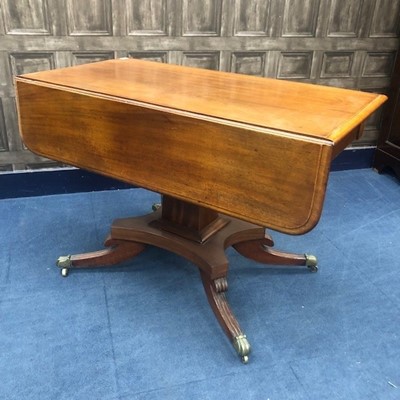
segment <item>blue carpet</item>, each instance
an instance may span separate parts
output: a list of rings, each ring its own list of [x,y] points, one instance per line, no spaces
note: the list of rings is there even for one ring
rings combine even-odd
[[[393,177],[366,170],[331,172],[323,215],[317,227],[307,235],[294,237],[272,232],[277,249],[312,253],[318,255],[320,270],[316,275],[302,269],[269,268],[243,258],[232,250],[227,250],[231,265],[228,296],[232,307],[251,343],[253,351],[248,365],[242,365],[217,323],[204,294],[197,269],[184,259],[159,249],[150,248],[136,258],[116,268],[73,271],[65,280],[54,265],[58,255],[99,250],[113,218],[145,214],[158,199],[156,194],[139,189],[0,200],[0,267],[0,399],[100,399],[105,400],[152,399],[245,399],[268,400],[400,399],[400,243],[400,185]]]

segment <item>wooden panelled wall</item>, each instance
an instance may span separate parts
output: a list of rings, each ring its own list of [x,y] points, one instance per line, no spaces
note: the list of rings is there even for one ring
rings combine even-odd
[[[123,0],[0,0],[0,171],[32,169],[57,166],[57,164],[33,155],[24,146],[19,137],[13,75],[126,56],[253,75],[316,83],[385,93],[389,86],[395,57],[399,44],[400,0]],[[381,117],[379,113],[368,120],[366,133],[358,145],[375,144],[380,125]]]

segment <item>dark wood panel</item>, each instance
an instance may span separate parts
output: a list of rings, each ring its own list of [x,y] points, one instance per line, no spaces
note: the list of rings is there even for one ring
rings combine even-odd
[[[167,0],[127,0],[127,18],[128,34],[133,35],[167,35]]]
[[[321,77],[334,77],[338,78],[343,77],[352,77],[352,69],[354,57],[354,52],[327,52],[324,53],[322,66]]]
[[[370,31],[370,37],[397,37],[399,33],[400,23],[400,2],[391,0],[376,0],[373,15]]]
[[[11,164],[0,164],[0,172],[8,172],[13,170],[13,165]]]
[[[279,63],[278,72],[278,78],[289,79],[306,79],[310,78],[312,61],[313,59],[313,52],[282,52]]]
[[[13,0],[3,0],[0,4],[3,8],[6,34],[46,35],[51,34],[51,25],[49,21],[48,8],[47,0],[26,0],[22,2]]]
[[[235,0],[235,7],[234,34],[240,36],[240,35],[249,36],[267,36],[268,34],[270,9],[271,1],[269,0]]]
[[[72,55],[73,59],[72,61],[72,65],[80,65],[92,62],[105,61],[103,60],[113,59],[114,57],[114,52],[73,52]]]
[[[383,111],[383,116],[382,129],[379,136],[378,144],[374,161],[374,166],[377,170],[382,171],[387,167],[390,167],[397,175],[400,180],[400,57],[398,54],[395,64],[392,82],[389,91],[389,100],[387,104],[386,110]]]
[[[0,152],[3,152],[8,150],[8,143],[5,123],[3,105],[1,99],[0,100]]]
[[[182,34],[185,36],[197,35],[216,36],[220,34],[221,20],[221,12],[222,0],[198,0],[195,2],[188,0],[183,0],[182,23]]]
[[[131,58],[149,60],[147,61],[163,62],[165,62],[164,63],[168,61],[168,52],[150,52],[143,51],[139,52],[128,52],[128,56]]]
[[[249,52],[238,52],[232,54],[231,65],[231,70],[232,72],[244,74],[256,76],[264,76],[265,64],[265,53]]]
[[[183,52],[183,60],[182,64],[188,66],[207,69],[214,70],[219,70],[219,52]]]
[[[45,70],[53,69],[55,65],[54,61],[54,57],[53,53],[45,53],[39,52],[37,53],[13,53],[10,55],[11,61],[12,71],[14,75],[17,75],[34,72]]]
[[[311,37],[315,36],[317,19],[318,16],[319,0],[285,0],[283,20],[282,36],[306,36]]]
[[[395,56],[395,52],[388,53],[378,52],[374,53],[370,52],[372,53],[367,53],[362,73],[362,77],[390,77],[392,74]]]
[[[358,36],[360,25],[363,1],[345,0],[332,0],[329,11],[328,28],[328,36],[339,37],[354,37]]]
[[[112,29],[111,2],[108,0],[86,0],[83,2],[80,0],[67,0],[68,19],[69,35],[112,35]]]

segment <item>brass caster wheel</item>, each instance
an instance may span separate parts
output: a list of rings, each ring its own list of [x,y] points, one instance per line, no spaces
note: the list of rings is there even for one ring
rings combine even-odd
[[[250,344],[247,339],[246,335],[240,334],[242,335],[236,336],[233,340],[233,345],[239,356],[240,356],[241,360],[244,364],[248,363],[248,356],[250,352],[251,348]]]
[[[306,261],[306,265],[311,272],[316,273],[318,270],[317,262],[317,258],[315,256],[311,255],[305,254]]]
[[[64,277],[67,277],[69,273],[69,272],[68,268],[62,268],[60,272],[62,273],[60,274]]]
[[[159,203],[155,203],[152,205],[152,209],[154,212],[158,210],[161,206],[161,204]]]
[[[69,272],[69,268],[72,264],[71,257],[70,255],[66,256],[63,256],[59,257],[56,263],[57,267],[61,268],[60,269],[61,274],[63,277],[67,277]]]

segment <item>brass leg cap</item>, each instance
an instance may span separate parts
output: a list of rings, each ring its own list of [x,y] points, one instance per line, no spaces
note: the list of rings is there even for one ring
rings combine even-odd
[[[62,268],[68,268],[72,265],[71,256],[69,255],[67,256],[63,256],[59,257],[56,263],[57,267]]]
[[[161,207],[161,203],[154,203],[152,206],[152,210],[155,212],[156,211]]]
[[[318,271],[318,267],[317,264],[318,263],[317,259],[314,255],[304,254],[304,255],[306,259],[306,265],[310,270],[312,272],[316,272]]]
[[[71,256],[69,255],[67,256],[63,256],[59,257],[56,263],[57,267],[61,268],[60,269],[60,272],[63,277],[67,277],[69,272],[69,267],[73,266],[72,265],[72,263]]]
[[[251,350],[251,346],[246,337],[246,335],[238,335],[240,336],[236,336],[233,340],[233,345],[238,354],[241,358],[242,361],[245,365],[248,361],[248,356]]]

